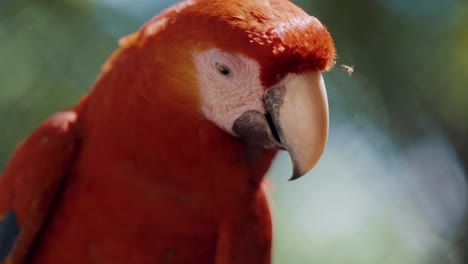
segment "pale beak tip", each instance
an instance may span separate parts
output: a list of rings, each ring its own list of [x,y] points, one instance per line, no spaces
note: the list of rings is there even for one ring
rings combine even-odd
[[[313,169],[320,159],[324,151],[326,143],[326,138],[319,147],[313,149],[317,150],[313,152],[312,152],[310,156],[309,155],[306,159],[302,159],[294,156],[294,154],[290,154],[292,161],[293,173],[291,177],[288,181],[292,181],[297,179],[303,176]],[[306,162],[303,161],[308,161]]]
[[[298,179],[303,176],[303,175],[307,173],[307,171],[305,171],[305,172],[299,169],[295,166],[293,166],[293,172],[292,176],[287,180],[289,181],[293,181]]]
[[[301,177],[303,175],[294,173],[293,174],[291,177],[291,178],[288,179],[288,181],[293,181]]]

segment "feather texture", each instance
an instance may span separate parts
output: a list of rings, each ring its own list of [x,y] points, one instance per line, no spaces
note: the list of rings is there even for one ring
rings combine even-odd
[[[329,70],[334,63],[335,51],[331,36],[321,23],[287,0],[187,0],[167,9],[142,26],[139,31],[121,40],[120,47],[103,66],[101,74],[91,92],[74,107],[73,112],[78,116],[74,126],[79,127],[79,139],[74,137],[70,146],[59,140],[55,142],[62,148],[70,147],[68,154],[60,160],[60,175],[52,175],[58,179],[67,178],[61,189],[43,194],[55,198],[53,209],[49,211],[49,201],[44,207],[33,232],[28,237],[28,246],[35,240],[34,248],[20,247],[21,252],[31,254],[31,263],[167,263],[270,264],[271,236],[271,217],[265,194],[262,188],[263,179],[277,151],[250,145],[226,133],[205,118],[200,110],[199,90],[193,54],[213,47],[244,55],[258,62],[261,69],[261,81],[265,89],[279,81],[278,77],[286,73],[299,73],[309,70]],[[43,134],[37,132],[30,137],[13,158],[0,185],[1,194],[11,191],[12,175],[22,168],[40,167],[40,156],[51,153],[35,152],[30,143]],[[0,212],[5,213],[11,208],[10,199],[0,195]],[[28,203],[31,194],[25,193],[16,200]],[[20,226],[24,226],[24,213],[18,212]]]

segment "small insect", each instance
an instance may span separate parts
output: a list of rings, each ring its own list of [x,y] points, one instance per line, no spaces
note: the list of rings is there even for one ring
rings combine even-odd
[[[354,65],[350,66],[342,64],[341,67],[344,71],[348,72],[349,76],[351,76],[353,74],[354,70]]]

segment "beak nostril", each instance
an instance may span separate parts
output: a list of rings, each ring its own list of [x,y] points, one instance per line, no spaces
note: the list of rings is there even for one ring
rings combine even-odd
[[[273,136],[277,142],[278,141],[280,144],[282,143],[277,130],[274,124],[271,114],[268,112],[264,114],[266,115],[265,116],[271,131]]]

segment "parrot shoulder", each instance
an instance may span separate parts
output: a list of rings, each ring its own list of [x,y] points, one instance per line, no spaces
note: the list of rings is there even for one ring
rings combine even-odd
[[[0,176],[0,263],[23,263],[31,249],[33,242],[40,232],[61,186],[66,178],[67,173],[71,168],[79,146],[78,119],[77,113],[73,111],[65,111],[56,114],[46,120],[23,142],[18,145],[4,171]]]

